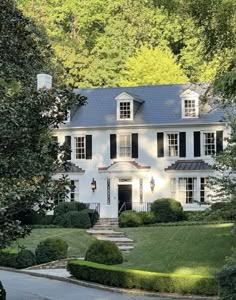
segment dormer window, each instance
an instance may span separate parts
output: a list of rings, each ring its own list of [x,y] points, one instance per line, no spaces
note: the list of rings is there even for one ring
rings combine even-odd
[[[190,118],[194,117],[193,118],[197,117],[196,108],[196,100],[192,100],[188,99],[190,100],[184,100],[184,115],[186,118]]]
[[[182,118],[198,118],[199,116],[199,94],[189,89],[180,95],[181,99],[182,97],[182,104],[181,102],[182,110]]]
[[[140,106],[144,101],[137,96],[126,92],[123,92],[115,98],[117,103],[117,120],[122,121],[129,120],[133,121],[134,117]]]
[[[130,119],[131,117],[131,105],[130,101],[124,101],[123,103],[123,101],[119,103],[120,105],[119,111],[120,117],[120,119]]]

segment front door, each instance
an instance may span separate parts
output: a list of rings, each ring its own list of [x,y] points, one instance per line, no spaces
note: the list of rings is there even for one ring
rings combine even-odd
[[[118,185],[118,197],[119,209],[119,213],[125,210],[132,210],[132,185],[130,184],[126,184],[124,185]]]

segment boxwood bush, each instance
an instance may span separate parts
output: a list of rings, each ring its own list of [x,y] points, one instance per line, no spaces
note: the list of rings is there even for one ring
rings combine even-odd
[[[70,211],[81,211],[87,208],[86,204],[78,202],[62,202],[57,205],[54,210],[54,215],[55,217],[61,215],[63,215],[69,212]]]
[[[91,223],[88,211],[87,210],[83,210],[81,211],[70,211],[67,213],[55,217],[54,223],[62,227],[69,228],[81,228],[86,229],[91,227]]]
[[[211,277],[196,275],[183,275],[149,272],[137,270],[126,269],[116,266],[109,266],[86,261],[70,260],[67,267],[72,275],[79,279],[117,287],[128,288],[137,288],[152,291],[173,293],[203,295],[217,295],[217,283],[215,278]]]
[[[67,243],[63,240],[58,238],[49,238],[45,240],[41,242],[40,242],[35,251],[36,259],[37,263],[40,264],[45,263],[56,260],[66,258],[67,256],[67,251],[68,247]]]
[[[184,214],[183,209],[181,203],[173,199],[169,198],[163,198],[155,201],[151,204],[151,211],[154,213],[156,222],[171,222],[180,221],[184,219]]]
[[[13,253],[5,251],[0,251],[0,266],[15,268],[17,268],[17,264],[16,259],[18,254],[17,253]]]
[[[85,260],[109,265],[119,264],[123,262],[123,257],[121,252],[115,243],[111,241],[109,241],[95,240],[90,246],[87,251],[85,256]]]
[[[17,255],[16,260],[16,267],[21,269],[22,268],[26,268],[32,266],[36,264],[36,259],[35,254],[31,251],[26,249],[22,249]]]
[[[138,212],[134,211],[125,211],[121,213],[119,217],[119,226],[122,227],[137,227],[141,225],[142,224],[142,220],[141,217]]]
[[[227,265],[217,274],[217,278],[219,285],[219,296],[221,300],[232,300],[236,299],[236,264],[232,265]]]
[[[0,280],[0,300],[6,300],[6,292]]]

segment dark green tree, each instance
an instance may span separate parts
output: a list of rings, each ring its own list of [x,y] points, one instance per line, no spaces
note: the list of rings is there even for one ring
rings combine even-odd
[[[20,224],[19,215],[29,210],[45,210],[53,205],[53,200],[58,190],[65,192],[66,179],[62,179],[58,182],[53,182],[50,177],[58,166],[66,164],[62,154],[66,154],[66,147],[59,147],[57,143],[53,142],[52,135],[53,128],[58,126],[64,119],[67,112],[73,105],[83,105],[86,100],[78,95],[73,94],[71,90],[65,90],[53,89],[36,91],[36,73],[47,69],[50,65],[50,47],[45,36],[40,33],[32,21],[24,17],[18,10],[13,0],[2,0],[0,4],[0,121],[1,130],[0,135],[0,249],[9,245],[11,241],[24,236],[30,230]],[[60,151],[63,159],[59,161],[56,157]]]

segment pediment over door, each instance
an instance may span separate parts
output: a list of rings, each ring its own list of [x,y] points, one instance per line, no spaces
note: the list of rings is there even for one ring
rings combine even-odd
[[[104,167],[98,168],[98,171],[102,173],[122,172],[132,172],[149,171],[151,168],[151,166],[140,165],[134,161],[120,161],[118,162],[114,162],[110,165],[106,167]]]

